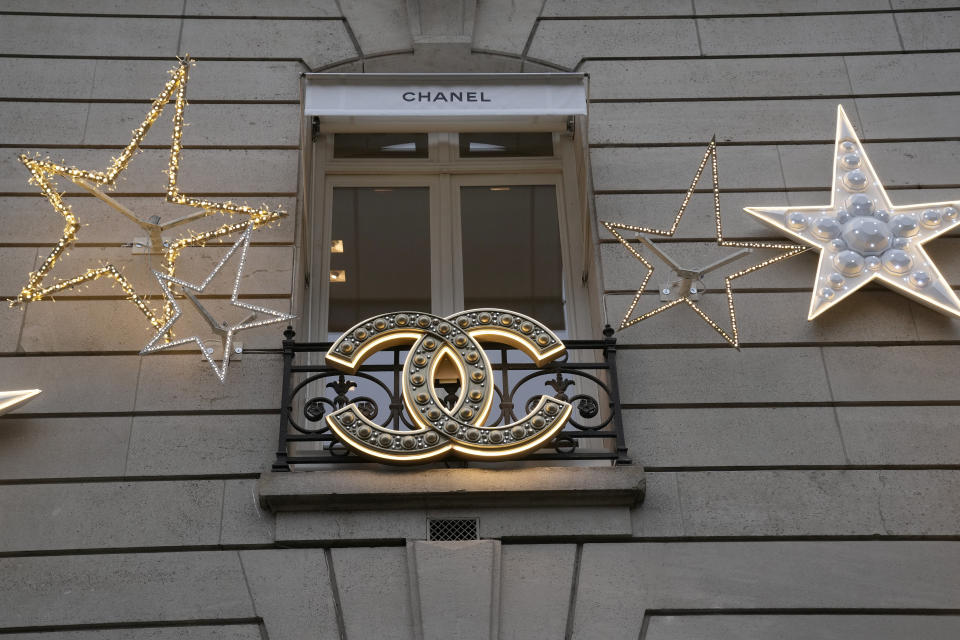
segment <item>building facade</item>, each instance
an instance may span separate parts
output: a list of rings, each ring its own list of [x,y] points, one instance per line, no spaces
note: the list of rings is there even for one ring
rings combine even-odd
[[[544,462],[276,470],[285,322],[236,333],[243,346],[222,384],[195,347],[139,355],[156,330],[108,276],[0,312],[0,390],[40,388],[43,393],[0,419],[0,636],[27,640],[273,638],[642,638],[954,638],[960,635],[960,442],[955,379],[960,323],[886,287],[868,286],[810,322],[806,318],[818,257],[812,250],[734,281],[739,350],[684,303],[617,332],[618,390],[629,464]],[[237,290],[245,303],[293,314],[297,340],[326,341],[362,318],[412,305],[444,316],[471,307],[504,306],[540,318],[565,339],[602,339],[606,323],[618,328],[647,270],[601,222],[669,230],[712,137],[716,136],[723,233],[738,243],[790,241],[741,211],[745,207],[822,206],[829,201],[837,105],[842,105],[894,204],[960,201],[960,53],[954,41],[960,6],[932,0],[757,1],[495,0],[295,0],[277,3],[201,0],[57,2],[0,2],[0,294],[14,300],[64,232],[65,219],[39,194],[18,154],[98,171],[122,151],[182,55],[192,56],[178,188],[193,197],[288,212],[253,235]],[[557,119],[318,122],[303,113],[303,74],[483,73],[491,77],[557,72],[583,73],[589,113]],[[161,305],[147,232],[80,185],[59,177],[57,186],[79,221],[76,240],[51,272],[51,282],[111,264]],[[196,209],[168,204],[170,104],[107,196],[142,220],[166,222]],[[680,222],[658,249],[698,269],[737,250],[718,247],[709,162]],[[723,275],[778,254],[755,247],[751,256],[705,275],[698,308],[731,334]],[[238,237],[182,250],[176,274],[192,283],[204,279]],[[947,281],[960,282],[956,232],[925,246]],[[476,541],[430,541],[431,522],[476,522]],[[530,202],[530,238],[505,214],[497,189]],[[234,281],[217,277],[198,295],[211,309],[228,310]],[[659,263],[635,312],[657,308],[671,271]],[[243,213],[191,221],[167,232],[173,238],[246,219]],[[365,260],[337,262],[336,242],[371,242]],[[184,300],[178,335],[212,335]],[[438,481],[466,498],[423,497]],[[420,220],[392,228],[401,211]],[[337,217],[351,210],[356,229]]]

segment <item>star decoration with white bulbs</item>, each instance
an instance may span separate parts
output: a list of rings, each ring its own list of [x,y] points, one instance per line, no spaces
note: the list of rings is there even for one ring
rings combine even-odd
[[[720,211],[718,166],[715,137],[709,143],[691,184],[669,229],[657,229],[620,223],[601,222],[632,255],[644,265],[647,271],[619,326],[621,330],[683,303],[689,306],[696,314],[733,347],[739,349],[740,341],[731,281],[806,251],[806,247],[795,244],[759,241],[732,241],[724,238]],[[727,247],[738,247],[742,249],[707,266],[696,269],[684,269],[653,243],[646,235],[673,236],[701,177],[707,161],[711,161],[716,239],[718,246]],[[773,249],[781,251],[777,255],[725,276],[724,282],[730,325],[729,332],[712,319],[695,301],[703,287],[701,278],[708,273],[751,253],[753,249]],[[623,236],[622,231],[635,232],[638,240],[659,256],[672,270],[677,279],[669,288],[662,290],[661,294],[677,296],[652,310],[632,317],[646,289],[655,267]]]
[[[294,319],[293,315],[251,304],[238,300],[238,292],[252,233],[257,224],[256,221],[249,221],[243,233],[201,283],[194,284],[157,271],[153,272],[172,310],[170,318],[139,353],[146,354],[190,343],[198,345],[203,355],[222,384],[225,380],[233,345],[233,335],[240,331]],[[238,323],[217,322],[196,298],[194,294],[202,293],[211,281],[239,249],[239,260],[230,300],[232,305],[252,313]],[[223,345],[223,363],[219,366],[199,335],[167,341],[167,337],[176,321],[181,317],[181,308],[170,286],[177,284],[210,325],[212,332],[221,338]],[[259,318],[261,314],[268,317]]]
[[[960,225],[960,201],[893,206],[842,107],[838,106],[831,200],[828,205],[791,207],[746,207],[746,212],[803,244],[820,250],[820,257],[807,319],[812,320],[872,281],[877,281],[942,313],[960,317],[960,300],[924,249],[924,244]]]

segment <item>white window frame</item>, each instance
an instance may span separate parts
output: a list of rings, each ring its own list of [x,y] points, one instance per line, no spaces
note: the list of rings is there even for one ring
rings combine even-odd
[[[333,188],[349,186],[393,187],[430,186],[431,228],[431,304],[436,315],[447,315],[463,308],[463,279],[460,225],[460,187],[479,185],[555,185],[556,191],[559,235],[561,244],[566,325],[565,335],[571,338],[597,338],[602,327],[600,284],[595,235],[588,199],[589,195],[587,148],[580,136],[566,131],[553,133],[554,156],[525,157],[459,158],[457,133],[471,130],[465,126],[454,132],[428,132],[429,158],[333,158],[333,133],[321,133],[303,147],[310,150],[304,157],[302,179],[305,186],[300,275],[307,286],[300,303],[301,315],[300,331],[307,341],[324,341],[328,339],[330,253]],[[585,131],[585,118],[576,117],[575,132]],[[506,131],[535,131],[516,124],[502,128]],[[450,203],[451,216],[441,214],[445,203]],[[382,124],[365,132],[385,133]],[[363,129],[352,126],[351,133]],[[487,122],[484,130],[492,129]]]

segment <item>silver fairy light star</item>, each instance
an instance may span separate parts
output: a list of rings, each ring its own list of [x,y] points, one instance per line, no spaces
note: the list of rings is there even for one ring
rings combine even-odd
[[[225,381],[235,332],[281,322],[292,319],[293,315],[251,304],[238,300],[238,291],[252,232],[257,225],[255,221],[251,221],[237,241],[231,247],[207,277],[199,284],[193,284],[157,271],[153,272],[163,292],[173,309],[173,313],[167,322],[139,353],[146,354],[190,343],[196,343],[221,383]],[[239,263],[234,281],[231,298],[231,305],[251,312],[244,320],[234,324],[215,320],[208,310],[204,308],[195,295],[202,292],[239,248],[240,254]],[[210,326],[212,331],[221,339],[223,346],[223,356],[222,365],[218,366],[209,350],[199,336],[191,336],[166,342],[166,337],[172,326],[181,316],[181,309],[171,289],[171,284],[179,285],[183,292],[204,318]],[[260,318],[261,313],[268,318]]]
[[[892,204],[843,109],[839,105],[833,168],[834,181],[830,205],[821,206],[744,208],[746,212],[804,244],[820,250],[820,258],[808,315],[810,321],[870,282],[876,280],[940,312],[960,317],[960,300],[924,249],[924,244],[960,225],[960,201],[897,206]]]

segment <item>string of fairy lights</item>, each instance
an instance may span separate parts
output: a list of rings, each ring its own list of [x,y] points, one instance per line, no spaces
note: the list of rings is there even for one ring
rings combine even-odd
[[[651,318],[681,304],[686,304],[731,346],[739,349],[740,341],[732,285],[734,280],[805,252],[807,248],[798,244],[760,241],[735,241],[724,239],[720,209],[720,197],[716,141],[714,137],[709,143],[670,227],[664,229],[602,221],[603,225],[633,256],[645,266],[646,272],[619,325],[621,330]],[[729,333],[707,314],[687,292],[651,310],[633,317],[655,269],[653,265],[639,252],[622,232],[634,232],[638,239],[648,235],[669,237],[674,235],[701,178],[708,161],[711,161],[712,187],[716,241],[719,246],[746,249],[770,249],[782,251],[775,256],[724,277],[727,308],[730,324]]]
[[[169,299],[160,310],[152,309],[147,302],[148,298],[138,293],[119,268],[111,264],[102,264],[86,268],[82,273],[50,283],[46,282],[48,276],[69,247],[76,243],[81,226],[71,207],[58,190],[54,177],[63,177],[88,190],[96,190],[96,186],[114,188],[118,179],[141,148],[142,141],[170,102],[174,102],[173,125],[167,171],[168,177],[165,199],[167,203],[203,210],[201,215],[188,217],[189,221],[218,214],[243,215],[246,221],[224,224],[212,230],[192,233],[168,242],[163,250],[162,271],[174,278],[177,260],[184,248],[203,245],[210,241],[244,230],[252,223],[253,230],[287,215],[280,209],[257,208],[228,201],[221,202],[195,197],[182,193],[179,186],[183,146],[184,112],[187,106],[186,92],[190,68],[196,63],[187,55],[169,73],[171,77],[155,99],[141,124],[133,130],[131,140],[105,170],[90,170],[21,155],[19,159],[31,173],[30,183],[37,185],[50,204],[63,218],[65,223],[62,235],[36,271],[30,273],[26,284],[15,299],[11,300],[11,306],[52,298],[54,294],[102,278],[112,278],[155,329],[166,325],[174,311]]]

